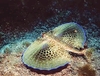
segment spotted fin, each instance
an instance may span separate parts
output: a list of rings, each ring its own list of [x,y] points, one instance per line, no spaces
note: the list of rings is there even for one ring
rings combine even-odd
[[[63,24],[53,29],[53,31],[52,31],[54,36],[60,38],[60,40],[65,42],[67,44],[72,46],[73,47],[79,48],[83,48],[84,44],[86,40],[85,33],[82,27],[76,23],[72,22],[64,24]]]
[[[71,60],[71,59],[70,55],[65,51],[66,50],[61,47],[56,45],[56,43],[54,44],[51,43],[53,42],[49,42],[45,40],[37,40],[31,44],[23,54],[22,59],[23,63],[30,67],[35,68],[33,69],[46,70],[50,70],[58,68],[65,65],[66,64],[68,64]]]

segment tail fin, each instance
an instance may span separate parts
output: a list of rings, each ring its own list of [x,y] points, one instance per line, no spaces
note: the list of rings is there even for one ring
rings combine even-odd
[[[85,56],[89,63],[90,61],[91,63],[91,58],[93,53],[95,50],[95,48],[89,48],[84,50],[84,54]]]

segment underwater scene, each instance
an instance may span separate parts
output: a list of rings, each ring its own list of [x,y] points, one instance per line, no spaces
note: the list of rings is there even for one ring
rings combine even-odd
[[[0,76],[100,76],[100,9],[99,0],[48,0],[1,0],[0,3]]]

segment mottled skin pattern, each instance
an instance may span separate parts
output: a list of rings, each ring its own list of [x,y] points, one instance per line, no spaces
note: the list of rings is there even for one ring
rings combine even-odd
[[[51,42],[56,43],[62,46],[63,48],[69,52],[72,52],[80,55],[84,55],[86,51],[84,50],[80,51],[70,46],[63,42],[63,43],[59,40],[55,39],[57,40],[54,39],[50,36],[46,34],[44,34],[44,38],[45,38]]]

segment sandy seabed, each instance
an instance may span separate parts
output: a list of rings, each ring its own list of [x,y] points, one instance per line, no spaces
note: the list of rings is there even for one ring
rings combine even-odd
[[[72,60],[70,64],[69,65],[65,65],[65,66],[59,69],[60,68],[53,70],[55,71],[47,71],[49,72],[45,71],[46,72],[33,70],[31,69],[26,67],[21,60],[21,55],[22,57],[23,52],[34,40],[35,39],[31,40],[33,37],[32,35],[32,37],[29,41],[29,39],[16,41],[4,46],[0,51],[1,52],[0,57],[0,76],[81,76],[85,76],[87,75],[82,75],[82,74],[80,75],[80,73],[79,67],[81,67],[87,64],[90,64],[88,65],[92,66],[93,70],[97,71],[96,72],[96,76],[100,76],[100,52],[99,54],[100,50],[98,49],[95,50],[97,51],[94,51],[91,59],[91,63],[89,63],[81,56],[76,56],[78,55],[72,56]],[[98,42],[99,37],[93,37],[93,31],[90,35],[89,33],[86,34],[89,34],[88,37],[87,41],[89,42],[88,45],[90,47],[92,46],[99,47],[99,40]],[[34,32],[33,34],[35,34]],[[84,71],[83,73],[85,73]]]
[[[18,53],[2,54],[0,56],[0,76],[86,76],[84,75],[79,75],[78,68],[79,67],[83,66],[83,65],[87,64],[86,60],[82,57],[72,57],[73,61],[67,66],[64,66],[64,68],[58,71],[54,70],[56,71],[53,73],[52,72],[50,73],[37,72],[33,70],[33,71],[24,66],[24,65],[21,60],[22,52],[18,52]],[[100,76],[100,63],[99,65],[100,61],[99,63],[100,59],[99,60],[100,56],[99,54],[95,59],[92,59],[92,61],[90,65],[94,67],[92,68],[96,70],[96,76]]]

